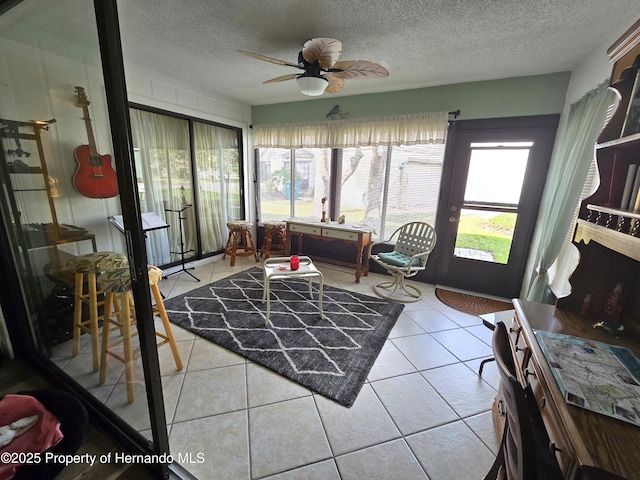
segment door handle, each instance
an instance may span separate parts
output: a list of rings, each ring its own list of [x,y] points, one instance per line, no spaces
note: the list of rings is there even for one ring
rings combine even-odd
[[[456,217],[455,217],[451,216],[453,217],[449,217],[449,222],[451,223],[455,223],[457,221]]]

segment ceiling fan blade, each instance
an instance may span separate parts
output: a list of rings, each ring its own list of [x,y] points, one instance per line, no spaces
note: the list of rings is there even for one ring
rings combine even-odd
[[[331,93],[333,94],[339,92],[343,88],[344,84],[344,79],[337,77],[333,74],[326,74],[321,77],[325,79],[330,83],[325,90],[326,93]]]
[[[297,78],[300,74],[295,73],[293,74],[289,74],[277,77],[264,81],[263,84],[280,82],[290,80]]]
[[[387,77],[389,73],[387,69],[380,65],[372,62],[359,60],[357,61],[342,61],[335,63],[331,69],[331,74],[337,78],[348,79],[377,78]],[[334,71],[333,69],[341,71]]]
[[[304,58],[309,64],[314,64],[317,60],[321,68],[328,69],[332,67],[338,59],[342,50],[342,44],[339,40],[328,38],[316,38],[306,41],[301,52]]]
[[[263,55],[250,52],[242,50],[238,50],[238,52],[251,57],[268,62],[284,66],[289,66],[297,68],[300,68],[299,65],[289,62],[270,57]]]

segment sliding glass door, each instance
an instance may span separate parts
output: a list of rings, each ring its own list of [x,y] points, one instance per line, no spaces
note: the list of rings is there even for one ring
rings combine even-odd
[[[130,108],[139,197],[143,212],[154,213],[169,227],[147,232],[147,247],[150,263],[163,266],[181,261],[182,253],[187,260],[223,251],[227,236],[226,221],[244,218],[241,136],[240,130],[236,128],[203,122],[188,117],[171,115],[167,113]]]
[[[101,421],[129,453],[169,451],[162,391],[178,388],[160,374],[144,236],[135,181],[129,127],[128,109],[115,0],[89,2],[82,0],[25,0],[10,8],[0,8],[0,191],[0,270],[3,278],[0,300],[15,351],[37,364],[48,379],[79,396],[92,411],[92,421]],[[90,293],[93,286],[129,290],[135,305],[133,347],[134,358],[122,357],[124,346],[114,346],[124,327],[114,327],[111,336],[104,334],[108,309]],[[184,135],[153,157],[148,170],[162,169],[165,156],[175,155],[169,148],[184,148]],[[130,282],[102,284],[101,272],[118,268],[116,278],[131,278]],[[162,198],[150,197],[158,188],[151,185],[144,192],[152,209],[162,204]],[[104,340],[114,338],[110,350],[114,355],[103,356]],[[182,182],[189,170],[175,177],[175,182]],[[98,264],[107,256],[114,261]],[[98,282],[94,281],[92,271],[98,272]]]

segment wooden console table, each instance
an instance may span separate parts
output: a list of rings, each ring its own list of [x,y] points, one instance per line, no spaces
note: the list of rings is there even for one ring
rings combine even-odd
[[[585,467],[592,467],[604,473],[599,478],[608,478],[604,472],[609,472],[627,479],[640,479],[640,427],[566,403],[543,352],[533,333],[534,329],[575,336],[628,348],[639,354],[639,341],[629,337],[615,338],[604,331],[591,327],[595,320],[586,318],[576,313],[559,309],[554,306],[514,299],[515,313],[512,325],[505,323],[510,334],[510,342],[517,361],[516,365],[518,377],[523,386],[531,386],[550,439],[549,448],[554,452],[566,479],[583,479]],[[500,397],[499,393],[494,406],[494,415],[498,424],[501,419],[497,413]]]
[[[356,249],[356,258],[354,262],[347,262],[328,257],[324,257],[308,255],[311,259],[354,268],[355,272],[356,283],[359,283],[362,275],[367,276],[369,271],[367,254],[369,245],[372,241],[371,236],[371,231],[365,227],[357,227],[353,225],[343,225],[333,222],[323,222],[291,219],[287,221],[287,251],[291,252],[291,240],[294,235],[298,237],[298,253],[303,255],[303,244],[302,240],[304,236],[319,239],[326,241],[339,241],[348,244],[354,245]]]

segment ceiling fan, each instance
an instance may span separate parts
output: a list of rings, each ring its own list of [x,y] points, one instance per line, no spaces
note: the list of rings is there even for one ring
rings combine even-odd
[[[372,62],[359,60],[337,61],[342,51],[342,44],[339,40],[328,38],[316,38],[306,41],[298,56],[298,64],[242,50],[237,50],[243,54],[261,60],[280,65],[289,66],[303,70],[303,73],[292,73],[267,80],[262,83],[273,83],[295,79],[304,95],[315,96],[322,95],[325,91],[329,93],[337,93],[343,88],[345,79],[381,78],[389,75],[387,69],[380,65]]]

